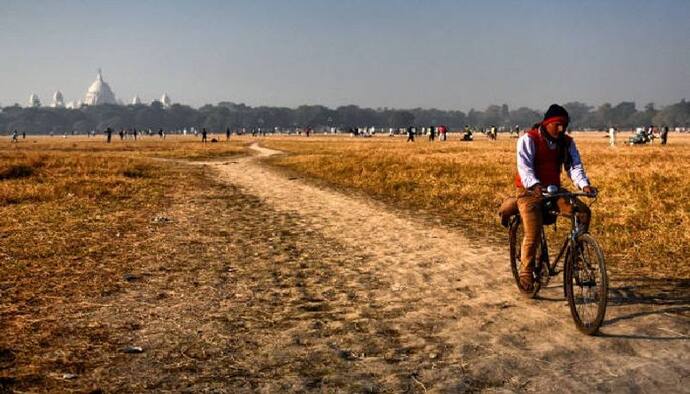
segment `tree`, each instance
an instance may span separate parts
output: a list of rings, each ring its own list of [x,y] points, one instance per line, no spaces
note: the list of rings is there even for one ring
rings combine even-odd
[[[407,127],[414,124],[415,116],[411,112],[407,111],[390,111],[390,116],[387,121],[387,122],[390,127],[398,128]]]
[[[653,124],[660,126],[677,127],[686,127],[690,126],[690,102],[686,102],[684,98],[681,102],[666,107],[656,114],[653,119]]]
[[[618,127],[625,128],[632,126],[632,120],[633,115],[637,113],[636,107],[634,102],[622,102],[609,110],[609,122],[608,127],[613,125]]]
[[[563,105],[564,108],[568,111],[570,119],[570,129],[583,129],[587,127],[592,127],[590,123],[589,123],[592,119],[591,111],[593,107],[583,103],[577,102],[570,102]]]
[[[518,125],[522,128],[528,128],[540,121],[542,117],[540,113],[534,110],[530,109],[526,107],[521,107],[516,110],[510,112],[509,117],[511,125]]]

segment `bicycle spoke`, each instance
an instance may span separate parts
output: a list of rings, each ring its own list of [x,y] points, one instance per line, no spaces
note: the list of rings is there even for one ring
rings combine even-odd
[[[583,331],[590,334],[596,331],[601,323],[605,312],[607,292],[607,283],[603,256],[591,236],[585,235],[578,242],[567,285],[569,289],[569,303],[571,303],[571,311],[578,327]]]

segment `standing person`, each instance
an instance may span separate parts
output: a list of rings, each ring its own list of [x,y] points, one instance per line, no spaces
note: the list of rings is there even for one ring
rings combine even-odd
[[[613,127],[613,126],[609,128],[609,143],[611,147],[615,147],[616,141],[617,128]]]
[[[654,142],[655,135],[654,137],[654,126],[652,125],[650,125],[647,130],[647,138],[650,144]]]
[[[163,139],[164,137],[164,133],[162,128],[160,128],[158,132],[159,138]]]
[[[433,126],[431,126],[428,128],[429,132],[429,141],[432,142],[435,140],[435,130]]]
[[[18,134],[17,130],[14,130],[11,135],[11,142],[15,143],[18,142]]]
[[[202,133],[201,131],[202,137],[202,141],[203,143],[207,143],[207,132],[206,128],[202,128]]]
[[[112,134],[113,130],[109,127],[106,129],[107,143],[111,143]]]
[[[660,134],[660,141],[662,145],[666,145],[668,136],[669,128],[668,126],[663,126],[663,127]]]
[[[492,140],[496,140],[497,138],[497,129],[495,126],[491,126],[489,134],[490,139]]]
[[[26,133],[24,130],[22,133],[22,139],[25,139],[26,137]]]
[[[442,125],[437,128],[437,129],[439,133],[440,140],[442,141],[446,141],[447,139],[447,127],[443,125]]]
[[[407,133],[408,137],[406,142],[414,142],[415,133],[415,129],[413,126],[409,126],[407,129]]]
[[[230,128],[228,126],[226,129],[226,141],[229,141],[230,140],[231,132]]]
[[[596,188],[592,187],[586,174],[574,141],[571,137],[565,134],[569,121],[569,116],[566,110],[558,104],[552,104],[545,114],[543,120],[517,140],[517,174],[515,180],[518,207],[524,228],[524,236],[521,247],[520,283],[524,290],[532,290],[534,283],[533,269],[537,245],[539,241],[543,222],[541,205],[542,201],[542,190],[550,185],[560,186],[561,167],[565,170],[572,181],[577,187],[588,193],[596,193]],[[576,199],[578,217],[587,232],[590,220],[590,211],[587,205]],[[564,198],[559,198],[556,203],[561,214],[565,216],[572,216],[574,209]]]

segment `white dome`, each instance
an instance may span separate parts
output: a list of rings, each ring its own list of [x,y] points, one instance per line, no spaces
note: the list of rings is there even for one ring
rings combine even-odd
[[[141,103],[141,101],[138,95],[135,95],[133,99],[132,100],[131,104],[136,105],[140,105]]]
[[[161,100],[160,100],[164,107],[170,107],[171,105],[171,100],[167,94],[168,93],[164,93],[161,98]]]
[[[30,98],[29,99],[29,106],[32,107],[40,107],[41,105],[39,97],[35,94],[31,94]]]
[[[56,108],[60,108],[64,107],[64,101],[62,93],[60,91],[56,91],[54,95],[53,96],[53,101],[51,105],[51,107]]]
[[[84,98],[83,103],[86,105],[113,104],[118,104],[115,96],[110,87],[107,83],[103,81],[101,70],[99,68],[96,80],[92,83],[87,92]]]

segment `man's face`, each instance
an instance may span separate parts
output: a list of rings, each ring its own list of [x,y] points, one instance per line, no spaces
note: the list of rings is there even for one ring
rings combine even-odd
[[[566,129],[567,128],[567,124],[562,123],[557,121],[557,122],[548,123],[545,127],[545,128],[548,134],[554,138],[556,138],[562,134]]]

